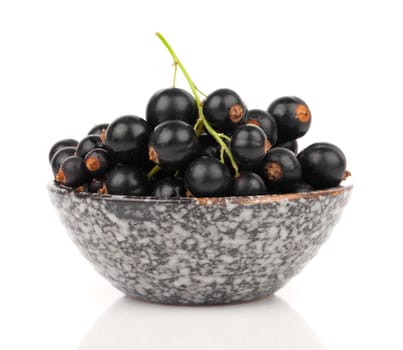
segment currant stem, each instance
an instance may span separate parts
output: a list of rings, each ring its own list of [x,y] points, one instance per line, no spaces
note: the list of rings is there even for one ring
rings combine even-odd
[[[173,85],[174,89],[176,87],[176,83],[177,69],[177,63],[174,63],[174,74],[173,81]]]
[[[148,179],[149,179],[159,172],[161,168],[159,167],[161,166],[155,165],[149,172],[147,175]]]
[[[230,160],[235,172],[235,176],[239,175],[238,167],[230,150],[228,147],[219,135],[211,126],[206,119],[203,113],[202,102],[198,94],[198,90],[196,86],[187,71],[170,45],[161,33],[157,32],[156,36],[160,39],[171,55],[173,59],[175,64],[178,65],[186,79],[195,98],[198,110],[199,117],[202,121],[205,128],[210,135],[219,143],[221,147],[227,154]]]

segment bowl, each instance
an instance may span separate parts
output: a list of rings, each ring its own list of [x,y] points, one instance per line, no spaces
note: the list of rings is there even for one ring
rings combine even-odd
[[[60,186],[53,182],[48,185],[50,198],[71,239],[99,273],[124,294],[147,301],[169,304],[220,304],[247,301],[273,294],[283,286],[312,259],[329,236],[350,197],[352,189],[351,183],[328,189],[303,193],[241,197],[160,199],[151,197],[134,197],[77,192]]]

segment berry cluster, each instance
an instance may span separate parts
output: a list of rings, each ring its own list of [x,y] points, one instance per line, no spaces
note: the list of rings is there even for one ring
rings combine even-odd
[[[174,58],[175,68],[179,66],[189,83],[193,96],[184,90],[175,87],[159,90],[150,98],[146,110],[146,120],[136,116],[124,116],[116,119],[109,124],[98,124],[80,142],[70,139],[59,141],[50,150],[49,159],[56,182],[76,190],[104,194],[151,196],[163,198],[191,196],[200,197],[241,196],[308,191],[336,186],[348,175],[345,156],[339,148],[329,143],[315,143],[298,153],[297,139],[305,135],[311,125],[311,112],[306,103],[297,97],[283,97],[272,102],[266,111],[257,109],[248,110],[244,102],[235,91],[228,89],[218,89],[207,96],[201,101],[198,90],[174,52],[164,38],[157,34]]]

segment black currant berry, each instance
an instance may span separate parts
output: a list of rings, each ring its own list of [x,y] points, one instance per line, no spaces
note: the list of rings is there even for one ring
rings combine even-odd
[[[301,166],[295,154],[291,151],[285,148],[276,147],[271,149],[264,158],[261,164],[261,170],[262,176],[266,183],[269,190],[271,189],[277,192],[281,192],[292,191],[295,186],[301,181],[302,175]]]
[[[294,153],[297,154],[298,152],[298,145],[297,140],[290,140],[292,141],[281,142],[283,143],[278,143],[274,146],[277,147],[279,147],[286,148],[290,150]]]
[[[107,127],[104,137],[104,144],[112,149],[118,161],[125,163],[141,163],[146,161],[147,153],[147,145],[150,133],[150,129],[146,121],[136,116],[123,116],[116,119]]]
[[[230,132],[238,126],[244,123],[245,121],[247,111],[246,107],[237,93],[229,89],[218,89],[210,94],[205,100],[203,104],[203,112],[207,120],[215,130],[223,132]]]
[[[294,188],[294,192],[299,193],[303,193],[310,192],[314,190],[313,186],[305,182],[299,182]]]
[[[248,110],[246,118],[246,123],[258,126],[262,128],[265,133],[268,140],[273,147],[277,142],[278,137],[277,134],[277,127],[276,122],[273,116],[271,116],[268,112],[257,109],[252,110]]]
[[[190,194],[196,197],[216,197],[223,196],[227,193],[231,183],[231,174],[227,167],[218,160],[213,158],[209,158],[200,158],[192,162],[186,169],[184,178],[185,184]]]
[[[93,193],[97,193],[103,186],[103,180],[101,179],[94,178],[85,185],[84,186],[84,190],[87,192]]]
[[[342,181],[346,174],[346,159],[344,153],[335,145],[328,143],[315,143],[306,148],[299,153],[298,158],[302,167],[304,180],[316,189],[322,189],[337,186]]]
[[[234,177],[233,179],[230,193],[234,196],[248,196],[261,195],[266,194],[266,186],[263,180],[260,176],[253,172],[241,171],[239,175]]]
[[[106,127],[107,128],[109,124],[105,123],[100,124],[96,125],[88,132],[88,135],[96,135],[101,136],[102,133],[106,131]]]
[[[247,168],[252,168],[260,163],[271,146],[263,130],[259,126],[247,124],[236,128],[232,136],[230,147],[236,162],[238,164]]]
[[[220,146],[214,138],[208,134],[201,134],[198,138],[199,149],[198,156],[201,157],[203,156],[208,157],[219,158],[220,152]]]
[[[296,97],[282,97],[272,102],[268,108],[268,112],[275,118],[278,130],[278,142],[291,141],[305,135],[309,128],[311,123],[311,113],[306,103],[302,100]]]
[[[169,120],[158,125],[153,131],[150,137],[149,146],[149,159],[162,167],[171,168],[180,168],[186,165],[197,154],[198,148],[198,139],[192,126],[182,121],[176,120]]]
[[[56,176],[56,175],[59,170],[61,165],[65,159],[69,157],[74,155],[76,150],[76,147],[65,147],[60,149],[56,152],[52,158],[51,163],[52,171],[54,176]]]
[[[88,182],[90,178],[90,176],[85,166],[83,158],[76,156],[70,156],[65,159],[61,165],[61,166],[55,177],[56,181],[66,186],[74,188],[81,186]]]
[[[139,196],[143,196],[148,195],[149,191],[149,183],[147,178],[143,171],[137,167],[133,165],[129,164],[118,164],[110,171],[106,175],[104,181],[104,186],[98,192],[103,193],[120,195]]]
[[[153,187],[151,193],[152,196],[162,198],[173,198],[184,197],[186,196],[186,192],[183,180],[179,178],[172,177],[168,177],[161,180],[156,183]]]
[[[154,128],[158,125],[168,120],[181,120],[193,126],[198,118],[198,112],[196,102],[192,95],[183,89],[175,88],[168,88],[157,91],[149,100],[146,110],[146,119],[151,128]]]
[[[90,151],[96,148],[102,148],[103,146],[100,136],[96,135],[87,135],[87,136],[83,138],[77,146],[76,155],[80,157],[85,158],[86,154]]]
[[[78,141],[73,139],[64,139],[55,143],[51,148],[49,152],[48,158],[50,163],[52,159],[56,152],[62,148],[69,147],[75,147],[78,145]]]
[[[87,153],[85,157],[85,165],[87,169],[91,176],[99,178],[99,177],[104,175],[113,165],[113,159],[111,155],[107,150],[100,148],[95,148]]]

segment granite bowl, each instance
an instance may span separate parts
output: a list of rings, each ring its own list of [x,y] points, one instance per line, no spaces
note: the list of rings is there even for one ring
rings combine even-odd
[[[148,301],[171,304],[219,304],[246,301],[273,294],[299,272],[315,255],[339,219],[351,193],[352,185],[347,183],[334,188],[303,193],[241,197],[161,199],[149,197],[134,197],[80,193],[62,187],[52,182],[48,186],[50,197],[68,233],[81,252],[101,275],[126,295]]]

